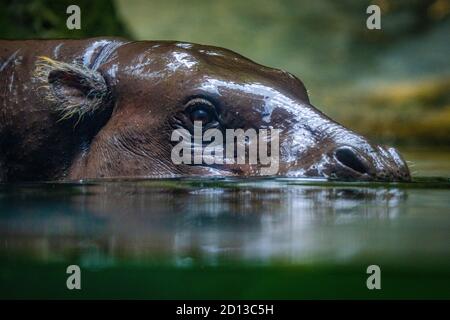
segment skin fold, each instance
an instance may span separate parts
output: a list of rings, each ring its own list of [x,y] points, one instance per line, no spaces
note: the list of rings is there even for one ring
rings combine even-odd
[[[410,181],[410,174],[406,163],[395,149],[372,144],[363,137],[336,123],[311,105],[303,83],[288,72],[263,66],[226,49],[196,44],[164,41],[129,41],[117,38],[93,38],[82,40],[52,40],[0,41],[0,181],[64,180],[123,177],[232,176],[257,176],[261,174],[261,165],[237,164],[209,165],[174,164],[171,159],[172,142],[171,135],[174,129],[186,129],[192,131],[193,121],[201,121],[206,128],[229,129],[280,129],[279,169],[277,175],[295,177],[320,177],[350,180]]]

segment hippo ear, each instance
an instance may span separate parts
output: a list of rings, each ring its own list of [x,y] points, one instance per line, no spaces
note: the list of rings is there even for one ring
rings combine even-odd
[[[61,120],[77,116],[79,121],[85,114],[91,114],[98,110],[102,109],[107,103],[110,91],[104,78],[98,71],[92,70],[82,65],[56,61],[47,57],[38,57],[35,73],[36,78],[43,84],[41,88],[45,90],[44,97],[50,102],[54,103],[56,110],[61,113]]]

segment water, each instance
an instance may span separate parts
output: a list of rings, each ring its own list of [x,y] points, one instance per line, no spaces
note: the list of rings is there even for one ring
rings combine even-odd
[[[0,296],[6,298],[24,297],[57,298],[287,298],[450,298],[450,178],[417,178],[411,183],[357,183],[291,179],[205,179],[94,181],[79,183],[0,184]],[[83,271],[83,290],[78,293],[65,288],[65,268],[70,264],[79,264]],[[380,265],[383,276],[383,290],[379,292],[368,291],[365,285],[367,265]],[[417,170],[426,173],[431,168],[445,176],[445,165],[440,169],[420,159],[415,161]]]

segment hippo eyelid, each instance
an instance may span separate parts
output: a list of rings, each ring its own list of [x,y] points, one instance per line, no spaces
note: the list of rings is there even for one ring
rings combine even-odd
[[[187,109],[197,105],[207,105],[207,106],[212,108],[215,109],[214,103],[213,105],[209,100],[202,98],[195,98],[193,99],[192,99],[185,104],[185,108]]]
[[[181,101],[182,105],[186,106],[191,105],[194,103],[197,103],[206,102],[206,104],[211,105],[216,109],[217,113],[220,113],[222,109],[222,102],[219,96],[217,96],[208,92],[203,92],[201,93],[197,93],[190,95],[186,97]]]

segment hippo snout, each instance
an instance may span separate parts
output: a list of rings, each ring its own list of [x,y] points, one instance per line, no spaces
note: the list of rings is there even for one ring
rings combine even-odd
[[[409,170],[405,162],[395,148],[382,146],[377,146],[368,152],[359,150],[350,146],[342,146],[335,149],[332,156],[334,169],[331,169],[330,176],[337,178],[346,179],[372,180],[379,181],[410,181],[411,179]]]
[[[296,121],[286,126],[290,129],[285,131],[290,138],[287,143],[281,143],[284,154],[280,158],[286,162],[286,166],[280,165],[281,168],[288,168],[285,172],[280,173],[292,177],[318,177],[342,180],[373,181],[385,181],[389,182],[400,181],[410,181],[411,177],[407,164],[396,149],[372,143],[366,138],[327,117],[311,104],[297,100],[295,101],[284,100],[288,106],[286,109],[300,112],[292,112],[291,117]]]

